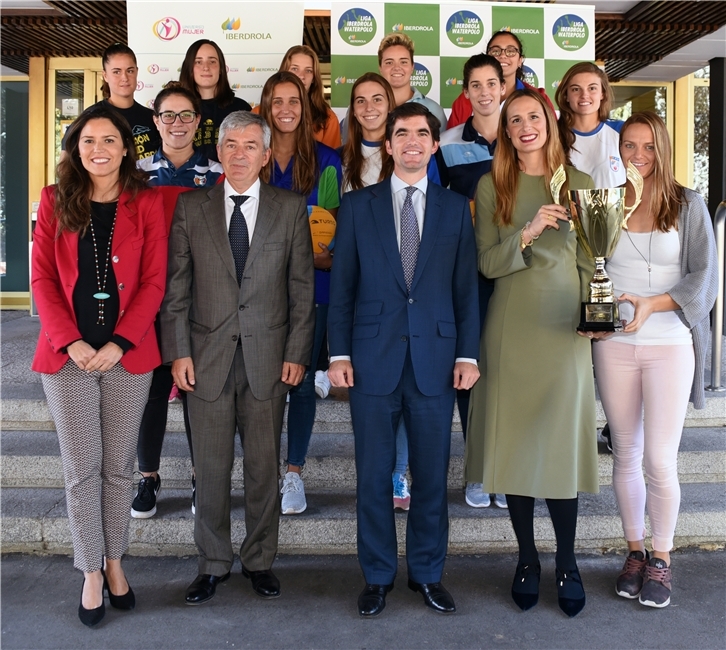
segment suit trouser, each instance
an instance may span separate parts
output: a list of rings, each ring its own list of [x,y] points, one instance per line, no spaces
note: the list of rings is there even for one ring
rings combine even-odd
[[[63,466],[67,508],[74,550],[74,566],[88,573],[102,568],[102,558],[121,559],[128,546],[129,515],[133,497],[133,470],[139,426],[148,395],[152,373],[131,374],[119,363],[106,372],[84,372],[71,359],[55,374],[42,374],[42,381],[49,408],[57,430]]]
[[[396,456],[396,433],[400,419],[404,419],[408,433],[409,463],[412,476],[411,499],[407,522],[406,551],[409,578],[420,583],[438,582],[441,578],[448,542],[448,526],[447,477],[450,451],[451,429],[455,391],[453,386],[443,394],[433,397],[424,395],[418,390],[409,351],[398,387],[390,395],[376,396],[362,394],[354,388],[349,391],[349,396],[355,443],[357,478],[357,512],[359,561],[368,584],[391,584],[395,578],[398,564],[395,517],[392,505],[393,488],[391,478]]]
[[[200,399],[192,391],[187,395],[195,463],[196,491],[195,541],[200,553],[199,573],[221,576],[229,571],[233,562],[230,521],[230,502],[231,472],[234,459],[234,444],[235,428],[239,430],[244,454],[245,518],[246,536],[240,550],[241,563],[251,571],[270,569],[277,551],[280,508],[278,479],[279,475],[280,439],[286,394],[267,400],[258,400],[252,394],[245,369],[242,349],[238,347],[224,387],[219,397],[211,402]]]

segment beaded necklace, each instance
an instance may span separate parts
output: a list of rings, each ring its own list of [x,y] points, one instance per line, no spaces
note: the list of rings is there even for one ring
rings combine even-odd
[[[103,279],[101,279],[97,241],[93,225],[93,215],[91,214],[90,224],[94,253],[95,268],[98,291],[92,295],[98,301],[98,315],[97,324],[101,325],[105,324],[104,311],[105,300],[111,297],[105,290],[108,274],[110,255],[118,208],[118,202],[117,202],[106,252],[106,256],[103,274]]]

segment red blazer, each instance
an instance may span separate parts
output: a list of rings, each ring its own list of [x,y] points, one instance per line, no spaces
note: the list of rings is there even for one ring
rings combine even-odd
[[[111,248],[112,261],[119,295],[119,316],[114,332],[133,343],[133,347],[119,361],[129,373],[138,374],[149,372],[162,363],[153,323],[162,301],[165,290],[167,262],[167,236],[162,197],[154,188],[140,192],[133,202],[126,191],[120,197]],[[40,316],[41,332],[31,368],[36,372],[53,373],[59,371],[69,358],[64,347],[82,337],[78,329],[73,306],[73,293],[78,277],[78,234],[65,231],[57,237],[57,223],[53,217],[55,185],[43,188],[33,240],[32,257],[32,291]]]

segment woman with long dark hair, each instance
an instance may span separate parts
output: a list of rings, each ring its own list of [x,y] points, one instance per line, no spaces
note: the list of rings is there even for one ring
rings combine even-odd
[[[332,149],[314,139],[310,105],[303,82],[292,72],[282,71],[271,76],[263,88],[259,113],[271,127],[271,158],[261,174],[262,180],[274,186],[293,191],[306,197],[309,211],[317,207],[328,212],[327,219],[334,219],[340,204],[340,190],[342,179],[340,156]],[[307,508],[303,482],[300,477],[307,453],[316,411],[315,365],[320,355],[325,334],[329,299],[330,275],[333,259],[327,246],[321,243],[314,249],[316,321],[311,367],[307,368],[302,383],[290,392],[290,405],[288,413],[288,451],[287,466],[282,487],[282,514],[299,514]]]
[[[67,140],[67,157],[58,165],[58,184],[43,189],[33,241],[32,262],[32,287],[42,328],[32,366],[39,373],[58,435],[63,465],[69,523],[73,540],[75,566],[85,573],[78,615],[86,626],[98,624],[105,614],[103,591],[107,591],[111,605],[119,609],[133,609],[136,600],[120,564],[128,545],[129,514],[132,498],[132,477],[138,432],[154,368],[162,363],[153,324],[165,290],[167,239],[161,196],[147,187],[144,173],[137,170],[133,136],[127,123],[116,111],[101,107],[88,109],[79,117]]]
[[[544,88],[536,88],[525,82],[523,69],[525,58],[524,47],[518,36],[507,30],[500,30],[492,35],[487,44],[485,53],[496,58],[502,67],[506,86],[502,101],[506,100],[515,90],[530,89],[539,92],[554,115],[554,108]],[[452,104],[452,110],[447,123],[447,128],[451,128],[465,122],[472,114],[472,104],[463,92]]]
[[[629,553],[616,583],[616,594],[651,607],[662,608],[670,604],[672,581],[670,554],[679,512],[680,496],[677,467],[678,450],[689,400],[698,409],[705,407],[704,369],[709,333],[709,317],[719,286],[714,236],[709,214],[702,196],[676,182],[672,171],[670,141],[664,121],[651,111],[631,115],[620,131],[620,151],[624,164],[633,163],[643,178],[642,202],[629,219],[612,256],[607,261],[606,268],[620,302],[620,314],[626,322],[623,330],[592,346],[599,392],[611,431],[613,454],[613,485]],[[646,503],[652,532],[652,554],[645,549],[645,515]],[[626,187],[626,206],[634,203],[634,191],[629,181]]]
[[[488,308],[480,358],[485,359],[483,379],[472,388],[465,462],[466,481],[481,482],[486,493],[505,493],[519,548],[519,559],[512,586],[512,598],[521,609],[526,610],[537,604],[541,569],[534,539],[534,498],[545,498],[557,540],[555,563],[559,607],[569,616],[575,616],[585,606],[585,594],[574,553],[579,491],[599,492],[595,427],[595,400],[590,341],[576,334],[582,294],[586,290],[594,267],[581,254],[563,206],[567,190],[592,188],[591,178],[566,165],[566,181],[554,198],[549,182],[565,160],[554,115],[538,92],[524,89],[514,92],[503,106],[492,172],[481,179],[477,192],[475,229],[480,272],[496,282]]]
[[[208,39],[200,39],[192,44],[188,49],[181,67],[179,80],[183,86],[197,95],[201,101],[201,119],[194,141],[194,147],[210,160],[218,161],[216,147],[220,126],[225,117],[232,112],[242,110],[251,111],[250,105],[244,100],[236,96],[229,83],[224,55],[221,49],[215,42]]]
[[[162,146],[154,156],[139,161],[137,166],[148,174],[150,186],[156,187],[163,197],[167,228],[170,229],[179,193],[216,184],[223,172],[222,166],[208,158],[193,146],[195,133],[200,121],[201,103],[197,96],[178,82],[170,82],[154,99],[154,119],[162,138]],[[141,475],[131,510],[131,517],[145,519],[154,516],[157,510],[156,502],[161,486],[159,471],[162,447],[166,429],[169,397],[173,384],[170,366],[163,364],[155,368],[148,400],[140,427],[138,443],[138,464]],[[179,391],[184,413],[184,424],[192,462],[191,495],[191,511],[195,513],[196,487],[190,429],[185,391]],[[156,321],[158,338],[161,334]]]

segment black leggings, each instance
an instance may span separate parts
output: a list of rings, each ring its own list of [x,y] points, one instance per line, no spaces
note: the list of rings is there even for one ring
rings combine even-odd
[[[140,427],[137,448],[139,471],[146,473],[158,472],[167,421],[168,400],[173,383],[170,365],[161,365],[154,370],[150,391]],[[185,391],[178,391],[183,406],[184,422],[193,468],[194,463],[191,440],[191,434]]]
[[[556,566],[564,571],[576,568],[576,562],[574,548],[578,508],[578,497],[571,499],[546,499],[556,537]],[[538,561],[538,554],[535,543],[533,525],[535,499],[532,497],[506,494],[511,521],[519,544],[519,563],[534,564]]]

